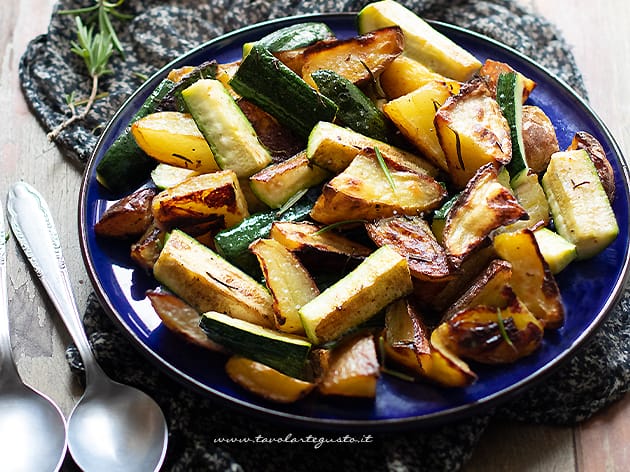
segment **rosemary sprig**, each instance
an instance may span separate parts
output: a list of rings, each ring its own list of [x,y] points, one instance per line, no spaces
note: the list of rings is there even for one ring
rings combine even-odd
[[[98,94],[99,78],[104,75],[111,73],[109,66],[110,59],[115,51],[124,56],[122,46],[111,21],[110,15],[120,19],[128,19],[132,18],[115,10],[123,4],[125,0],[118,0],[114,2],[102,0],[95,0],[94,5],[88,7],[68,10],[60,10],[58,14],[75,16],[75,22],[77,33],[77,40],[71,42],[71,51],[82,58],[88,71],[91,82],[91,91],[87,99],[77,100],[74,91],[66,97],[66,102],[71,114],[69,118],[64,121],[48,133],[48,139],[52,140],[56,137],[66,128],[75,122],[82,120],[87,116],[95,101],[108,94]],[[80,15],[89,14],[85,24]],[[78,105],[82,105],[81,111],[76,110]]]
[[[368,221],[364,219],[349,219],[341,221],[332,223],[321,228],[313,234],[315,235],[319,235],[326,232],[337,228],[338,227],[347,225],[360,223],[363,224],[367,223]]]
[[[513,348],[514,349],[516,349],[512,341],[509,337],[507,333],[502,315],[501,309],[499,308],[497,312],[497,317],[499,330],[501,335],[507,344]]]
[[[374,147],[374,149],[378,162],[382,169],[393,191],[397,190],[396,189],[395,183],[392,176],[390,171],[378,147]]]

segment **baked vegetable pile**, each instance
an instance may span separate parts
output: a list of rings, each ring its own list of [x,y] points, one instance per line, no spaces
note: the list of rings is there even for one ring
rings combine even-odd
[[[593,257],[609,245],[619,232],[611,204],[615,192],[613,171],[600,143],[586,131],[577,132],[568,149],[560,150],[554,126],[543,109],[527,103],[537,84],[507,64],[487,59],[483,64],[399,3],[385,0],[367,5],[357,16],[357,36],[338,40],[324,23],[303,23],[284,28],[243,47],[243,60],[228,64],[208,63],[171,71],[98,164],[98,182],[125,196],[112,205],[93,228],[100,237],[132,240],[130,257],[159,281],[161,288],[146,293],[165,326],[190,342],[227,355],[226,372],[240,386],[271,401],[292,402],[310,394],[374,397],[379,375],[394,375],[412,381],[428,381],[446,387],[465,387],[476,381],[475,364],[509,364],[538,350],[547,331],[561,328],[565,314],[555,275],[574,260]]]

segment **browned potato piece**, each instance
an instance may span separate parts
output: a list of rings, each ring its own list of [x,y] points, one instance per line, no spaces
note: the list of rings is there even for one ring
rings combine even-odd
[[[244,99],[239,99],[237,103],[252,125],[260,141],[269,151],[276,162],[286,159],[294,155],[306,147],[306,142],[294,134],[293,132],[282,125],[272,116],[248,100]]]
[[[151,208],[152,201],[157,192],[154,188],[142,188],[116,202],[108,208],[94,227],[95,233],[99,236],[111,238],[127,239],[141,236],[149,227],[153,219]]]
[[[497,172],[493,164],[488,164],[478,170],[459,197],[447,216],[442,238],[443,244],[453,265],[459,267],[464,258],[484,243],[491,232],[496,229],[526,216],[526,212],[518,202],[514,196],[498,179]]]
[[[182,337],[188,342],[210,350],[224,352],[224,348],[211,340],[208,337],[199,326],[200,316],[199,312],[180,298],[173,294],[160,289],[146,291],[146,294],[149,299],[153,307],[165,326],[170,330]]]
[[[334,349],[328,370],[319,385],[320,392],[326,395],[340,395],[345,396],[374,398],[376,394],[376,386],[380,373],[380,366],[378,362],[373,336],[369,335],[350,339]]]
[[[133,261],[139,265],[139,266],[148,271],[152,270],[154,265],[158,258],[162,247],[166,232],[154,224],[151,224],[139,241],[131,245],[130,255]]]
[[[593,136],[585,131],[581,131],[576,133],[570,145],[567,150],[585,149],[594,164],[603,186],[610,201],[614,201],[615,189],[615,177],[612,167],[600,142]]]
[[[435,238],[428,223],[421,217],[406,217],[402,216],[376,220],[377,221],[365,224],[369,237],[379,246],[388,244],[406,258],[412,276],[419,279],[437,282],[447,280],[453,276],[445,251]]]
[[[154,197],[152,204],[152,211],[155,219],[161,226],[168,228],[185,226],[189,227],[202,223],[215,222],[220,218],[224,223],[223,227],[231,227],[239,223],[249,215],[247,204],[236,175],[231,169],[207,174],[203,174],[191,177],[176,186],[166,189]]]
[[[434,330],[431,336],[431,360],[425,368],[425,374],[427,379],[442,386],[451,387],[465,387],[470,385],[477,380],[477,376],[470,368],[467,363],[450,350],[444,343],[441,336]]]
[[[385,93],[389,100],[395,99],[407,94],[421,87],[431,81],[449,82],[449,79],[431,70],[423,64],[405,55],[400,55],[390,64],[385,69],[381,74],[379,79],[381,87]],[[452,86],[459,88],[459,83],[455,81],[451,81]]]
[[[512,268],[509,262],[495,258],[488,266],[471,284],[467,291],[450,307],[444,315],[444,319],[448,320],[456,313],[465,309],[479,305],[484,305],[493,307],[504,308],[510,300],[510,296],[512,292],[509,285],[512,274]]]
[[[402,52],[404,40],[403,34],[400,28],[396,26],[392,26],[347,39],[335,39],[321,41],[307,48],[304,53],[304,63],[302,69],[302,76],[306,82],[316,88],[315,84],[310,76],[312,72],[322,69],[332,70],[355,84],[361,84],[371,81],[377,75]]]
[[[274,222],[270,231],[270,237],[278,241],[290,250],[296,253],[306,266],[321,270],[326,267],[331,270],[344,268],[351,269],[372,253],[372,249],[332,231],[319,232],[322,226],[307,222]]]
[[[543,324],[513,295],[513,301],[505,309],[481,305],[466,309],[457,313],[439,326],[432,335],[432,341],[439,337],[446,347],[460,357],[474,360],[481,363],[494,364],[510,363],[530,354],[540,347],[544,331]]]
[[[259,362],[239,356],[233,356],[228,359],[225,366],[226,372],[231,379],[245,389],[268,400],[280,403],[292,403],[306,396],[310,391],[314,389],[315,384],[289,376]]]
[[[464,84],[457,95],[450,97],[438,110],[434,119],[436,131],[447,162],[449,175],[454,186],[462,189],[478,170],[489,162],[497,166],[510,162],[512,154],[509,126],[499,107],[497,102],[488,89],[483,80],[479,79]]]
[[[361,154],[357,155],[346,169],[327,183],[311,212],[311,218],[321,223],[328,224],[355,219],[369,220],[392,216],[396,214],[415,215],[435,209],[446,195],[446,190],[432,177],[411,172],[390,170],[394,186],[389,181],[383,169],[378,163],[373,150],[364,150]]]
[[[383,345],[387,358],[419,375],[423,375],[426,363],[430,362],[431,356],[430,334],[416,309],[408,299],[400,299],[389,305],[386,311]]]
[[[523,77],[523,95],[522,102],[525,102],[536,85],[534,81],[517,72],[508,64],[490,59],[487,59],[479,71],[479,75],[485,80],[493,96],[496,96],[496,88],[500,74],[505,73],[516,72]]]
[[[546,170],[551,155],[559,150],[559,147],[555,129],[548,116],[538,106],[524,105],[522,112],[522,132],[525,155],[528,165],[535,173],[540,174]]]
[[[510,284],[517,296],[537,318],[543,321],[546,328],[554,329],[562,327],[564,316],[564,310],[559,289],[551,272],[539,249],[535,236],[531,230],[527,229],[518,232],[497,234],[494,239],[493,245],[498,255],[512,264],[512,275]]]

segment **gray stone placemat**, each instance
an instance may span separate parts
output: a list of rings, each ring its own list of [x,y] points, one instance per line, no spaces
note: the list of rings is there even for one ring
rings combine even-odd
[[[177,471],[243,470],[247,471],[278,470],[358,471],[373,470],[408,471],[454,471],[460,469],[469,457],[492,415],[488,413],[427,431],[415,431],[366,437],[354,434],[344,443],[338,435],[292,428],[268,422],[219,405],[211,399],[184,388],[146,362],[113,324],[93,296],[89,300],[84,323],[97,357],[108,373],[118,380],[132,384],[150,393],[163,407],[170,426],[170,443],[164,470]],[[368,2],[308,1],[293,0],[269,1],[220,0],[201,4],[197,1],[127,0],[121,10],[134,16],[131,21],[114,23],[125,50],[124,59],[117,55],[112,61],[113,73],[102,82],[100,90],[108,93],[107,98],[98,101],[87,119],[61,133],[55,141],[68,160],[80,166],[84,165],[96,143],[99,131],[123,102],[141,83],[136,74],[150,75],[172,59],[192,48],[220,34],[267,19],[312,12],[357,11]],[[630,362],[628,348],[630,338],[629,301],[627,290],[621,301],[587,346],[555,373],[517,398],[501,406],[491,414],[529,422],[566,425],[584,420],[604,406],[618,399],[630,388]],[[448,2],[415,0],[401,2],[422,16],[462,26],[503,42],[534,59],[562,78],[580,94],[586,96],[581,77],[569,49],[552,24],[510,1],[454,1]],[[23,92],[34,114],[48,132],[66,117],[65,96],[74,90],[87,96],[89,85],[82,63],[67,47],[74,38],[74,29],[70,17],[53,15],[48,32],[34,39],[22,56],[19,73]],[[277,438],[279,442],[219,443],[217,438]],[[87,6],[91,1],[62,0],[54,11]],[[80,358],[72,345],[67,352],[68,360],[77,373],[81,372]]]

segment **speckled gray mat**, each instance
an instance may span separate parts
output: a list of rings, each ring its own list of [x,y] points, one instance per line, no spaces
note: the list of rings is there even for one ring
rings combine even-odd
[[[170,443],[164,471],[246,470],[339,471],[389,470],[394,471],[457,471],[468,459],[491,416],[487,414],[429,431],[375,436],[369,444],[326,444],[316,449],[312,443],[292,445],[275,444],[215,444],[216,437],[284,437],[288,434],[304,437],[309,433],[276,425],[220,407],[212,401],[184,388],[148,365],[115,327],[92,296],[86,311],[84,322],[97,356],[104,367],[113,377],[140,387],[154,396],[162,406],[169,421]],[[196,0],[127,0],[122,10],[133,15],[133,21],[115,23],[126,51],[125,59],[116,56],[112,64],[114,73],[102,83],[101,90],[109,93],[108,98],[98,101],[88,120],[63,132],[55,142],[68,160],[81,166],[86,162],[96,142],[98,131],[140,82],[130,71],[151,74],[178,55],[215,36],[266,19],[311,12],[357,11],[368,2],[363,1],[251,0],[219,0],[202,4]],[[506,418],[546,424],[571,424],[585,419],[604,406],[620,398],[630,387],[630,359],[628,349],[630,337],[630,301],[627,290],[617,307],[589,344],[552,376],[491,413]],[[449,1],[413,0],[403,2],[425,18],[441,20],[468,28],[504,42],[536,60],[561,77],[584,96],[583,84],[570,52],[553,25],[508,1]],[[74,34],[70,18],[53,15],[47,34],[37,37],[29,45],[20,63],[20,79],[25,97],[44,128],[49,131],[62,120],[66,111],[64,96],[75,89],[86,95],[88,84],[80,61],[67,47]],[[56,9],[88,6],[92,1],[62,0]],[[75,350],[68,348],[68,360],[79,373],[80,361]]]

